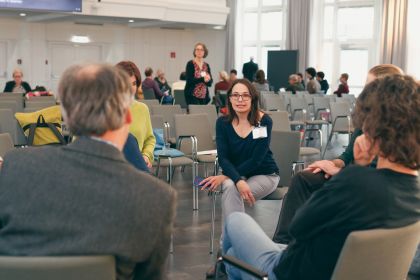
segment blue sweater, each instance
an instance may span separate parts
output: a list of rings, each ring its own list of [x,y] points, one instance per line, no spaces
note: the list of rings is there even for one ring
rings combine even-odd
[[[279,170],[273,158],[272,153],[269,147],[270,145],[272,125],[272,119],[267,115],[265,113],[261,120],[261,126],[267,126],[267,137],[265,138],[253,139],[252,131],[246,138],[241,138],[235,131],[231,123],[227,121],[227,117],[221,117],[217,120],[216,127],[216,139],[219,164],[223,170],[223,174],[233,180],[236,184],[241,178],[241,176],[248,178],[257,175],[267,175],[275,173],[278,173]]]
[[[150,172],[140,151],[137,140],[130,132],[128,136],[128,137],[123,149],[123,153],[126,160],[139,170],[149,173],[151,173]]]

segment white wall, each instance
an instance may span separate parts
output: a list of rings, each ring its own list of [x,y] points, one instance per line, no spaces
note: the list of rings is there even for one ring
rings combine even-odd
[[[6,62],[2,64],[0,55],[0,66],[5,65],[6,69],[0,69],[0,90],[2,90],[5,82],[11,79],[11,73],[16,66],[24,71],[24,79],[30,83],[32,87],[36,85],[44,85],[55,91],[55,84],[52,80],[51,64],[59,65],[65,68],[69,62],[68,53],[63,54],[62,62],[53,61],[52,49],[58,45],[73,49],[75,53],[83,49],[84,45],[77,47],[69,41],[72,35],[88,35],[92,42],[88,45],[99,46],[102,51],[101,55],[102,61],[114,64],[122,60],[133,60],[140,68],[144,78],[144,67],[150,66],[156,70],[161,67],[165,72],[169,81],[177,80],[180,72],[184,71],[187,61],[193,58],[192,53],[195,42],[201,41],[206,44],[209,50],[209,55],[206,60],[210,64],[214,80],[217,81],[217,72],[223,69],[225,58],[224,50],[225,44],[225,31],[204,29],[171,30],[155,28],[131,28],[120,25],[109,25],[99,26],[79,25],[71,23],[29,23],[23,20],[3,19],[0,23],[0,47],[6,45]],[[176,52],[176,59],[170,58],[170,52]],[[22,59],[22,65],[17,64],[17,59]],[[7,76],[2,75],[6,70]]]

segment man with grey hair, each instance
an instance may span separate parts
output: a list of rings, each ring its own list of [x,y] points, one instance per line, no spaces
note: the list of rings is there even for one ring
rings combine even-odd
[[[289,84],[289,85],[286,89],[286,91],[290,91],[294,94],[296,94],[296,91],[304,91],[304,88],[302,84],[299,80],[299,79],[298,75],[294,74],[290,75],[288,80]]]
[[[129,106],[133,99],[127,74],[123,70],[109,65],[93,64],[73,66],[65,71],[60,82],[58,93],[65,118],[71,132],[77,136],[77,140],[66,146],[19,149],[5,155],[0,175],[0,255],[15,256],[102,255],[112,255],[116,257],[118,279],[164,279],[164,264],[168,254],[175,209],[176,194],[167,184],[148,174],[138,171],[125,160],[121,151],[127,138],[131,116]]]

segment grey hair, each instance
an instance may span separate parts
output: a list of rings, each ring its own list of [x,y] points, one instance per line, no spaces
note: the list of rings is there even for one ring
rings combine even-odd
[[[298,81],[298,76],[299,75],[293,74],[289,76],[289,80]]]
[[[72,134],[79,136],[101,135],[110,130],[115,130],[123,126],[127,110],[128,110],[134,97],[131,91],[128,75],[122,70],[109,64],[88,64],[84,65],[76,65],[72,66],[65,71],[59,83],[58,90],[58,97],[61,103],[63,116]]]

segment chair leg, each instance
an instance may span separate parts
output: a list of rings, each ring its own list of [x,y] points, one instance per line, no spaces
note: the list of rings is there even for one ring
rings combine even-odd
[[[209,253],[212,254],[214,250],[214,244],[215,226],[215,217],[216,199],[216,192],[212,192],[211,197],[212,195],[212,204],[211,219],[211,223],[210,242],[210,249]]]
[[[194,180],[198,173],[198,163],[194,161],[192,165],[192,171],[193,179],[192,177],[193,198],[193,210],[198,210],[198,191],[196,187],[194,185]]]
[[[334,133],[333,132],[332,130],[331,132],[328,139],[327,143],[324,149],[324,151],[322,155],[322,159],[324,159],[326,151],[328,147],[328,146],[330,143],[332,139]]]

